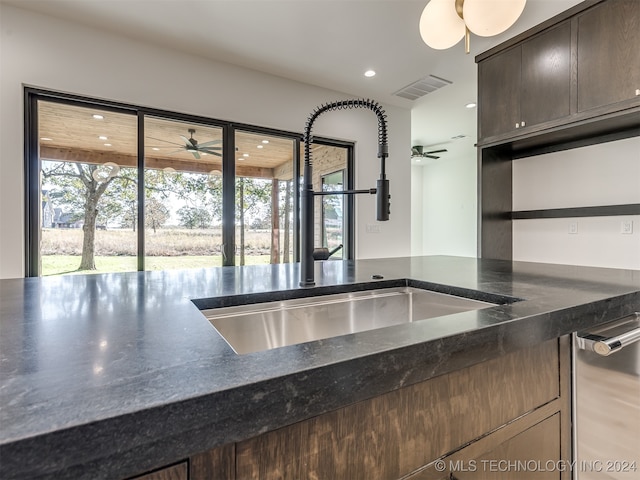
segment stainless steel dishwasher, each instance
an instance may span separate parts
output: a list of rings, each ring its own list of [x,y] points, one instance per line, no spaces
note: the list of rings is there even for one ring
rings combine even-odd
[[[635,313],[594,329],[574,334],[574,462],[572,470],[574,480],[640,480],[640,313]]]

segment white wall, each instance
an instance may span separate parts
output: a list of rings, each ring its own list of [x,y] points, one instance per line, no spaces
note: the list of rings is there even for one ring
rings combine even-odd
[[[452,158],[444,157],[434,160],[422,167],[422,255],[451,255],[473,257],[477,255],[476,229],[477,225],[477,172],[475,151],[471,148],[471,154]]]
[[[413,208],[421,207],[420,215],[412,213],[412,250],[413,254],[436,255],[477,256],[477,184],[477,151],[474,145],[477,137],[476,109],[465,108],[465,104],[476,99],[476,67],[472,56],[459,58],[460,66],[469,72],[464,81],[446,86],[415,101],[411,114],[412,145],[423,145],[428,150],[448,149],[436,160],[426,159],[414,164],[414,172],[421,171],[421,180],[412,182],[418,189],[412,189]],[[435,75],[448,76],[436,70]],[[465,135],[460,139],[451,138]]]
[[[627,139],[513,161],[513,207],[514,211],[640,203],[640,136]],[[626,216],[517,220],[513,223],[513,259],[517,260],[621,268],[640,269],[640,215]],[[633,221],[633,234],[621,234],[622,221]],[[573,223],[577,229],[577,233],[569,233]]]
[[[423,183],[423,166],[411,166],[411,197],[412,201],[411,220],[411,252],[412,256],[419,256],[423,254],[423,249],[424,245],[423,238],[423,220],[424,216]]]
[[[318,104],[347,97],[346,95],[273,76],[164,49],[75,24],[0,4],[0,198],[0,278],[21,277],[24,273],[23,93],[23,85],[32,86],[116,101],[262,126],[301,132],[308,114]],[[381,224],[381,233],[366,233],[366,224],[375,222],[375,197],[357,198],[356,257],[362,258],[410,255],[410,162],[406,153],[410,144],[410,111],[398,107],[384,106],[388,115],[390,156],[387,170],[391,185],[392,205],[391,221]],[[356,141],[356,188],[374,187],[378,173],[376,120],[370,111],[326,113],[316,124],[315,135]]]

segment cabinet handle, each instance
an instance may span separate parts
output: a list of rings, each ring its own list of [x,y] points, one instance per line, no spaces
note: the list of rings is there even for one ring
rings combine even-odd
[[[515,128],[519,128],[520,126],[519,122],[518,124],[517,122],[515,125]]]
[[[578,335],[578,347],[581,349],[591,350],[600,355],[605,356],[612,354],[633,343],[640,341],[640,327],[636,327],[629,330],[616,336],[608,337],[596,334],[591,334],[587,333]],[[627,323],[638,324],[631,320],[640,318],[640,313],[636,313],[627,317],[623,317],[618,325],[623,325]]]
[[[522,128],[523,127],[525,127],[525,123],[523,120],[521,123]]]

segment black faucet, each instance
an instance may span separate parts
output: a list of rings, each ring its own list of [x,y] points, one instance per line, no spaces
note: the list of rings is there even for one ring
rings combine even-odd
[[[314,236],[314,196],[342,194],[347,195],[366,193],[377,195],[377,221],[385,221],[389,220],[390,208],[389,182],[386,178],[385,169],[385,161],[388,156],[387,129],[385,112],[377,102],[367,99],[358,99],[356,100],[345,100],[324,104],[316,108],[309,116],[306,123],[303,139],[304,143],[304,159],[303,186],[301,200],[301,275],[300,286],[306,287],[315,285],[314,272],[314,250],[313,246]],[[376,188],[361,190],[349,190],[326,192],[313,192],[312,173],[311,144],[313,140],[312,133],[313,124],[320,115],[328,111],[349,109],[366,108],[372,110],[378,118],[378,158],[380,158],[380,174]],[[315,255],[320,258],[325,255]]]

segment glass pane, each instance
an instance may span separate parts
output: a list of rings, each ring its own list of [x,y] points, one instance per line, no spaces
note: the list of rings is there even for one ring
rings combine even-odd
[[[157,118],[146,117],[145,125],[145,270],[158,270],[222,266],[222,128]]]
[[[344,195],[330,195],[321,197],[322,201],[322,245],[327,246],[330,251],[335,251],[330,258],[332,260],[342,260],[344,257],[344,231],[345,227],[344,220]],[[322,191],[340,191],[346,189],[345,180],[345,170],[341,170],[336,172],[328,174],[322,176]]]
[[[344,245],[331,256],[329,260],[340,260],[347,257],[346,249],[347,245],[348,225],[347,197],[343,195],[332,195],[328,196],[316,196],[314,202],[314,248],[327,247],[330,251],[335,249],[340,245]],[[319,144],[312,144],[311,151],[313,166],[313,191],[333,191],[347,189],[347,168],[348,148]],[[300,161],[300,174],[303,175],[304,155],[304,146],[301,144]],[[303,183],[301,178],[301,188]]]
[[[236,148],[236,265],[288,263],[293,261],[293,153],[294,143],[292,139],[238,131],[235,138]]]
[[[77,273],[133,271],[137,270],[137,235],[126,225],[126,216],[129,211],[137,209],[136,193],[137,185],[137,116],[51,102],[39,101],[38,108],[39,154],[41,165],[40,271],[42,275]]]

